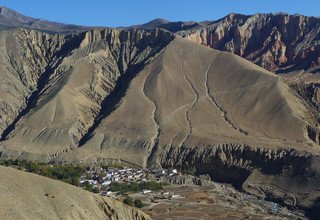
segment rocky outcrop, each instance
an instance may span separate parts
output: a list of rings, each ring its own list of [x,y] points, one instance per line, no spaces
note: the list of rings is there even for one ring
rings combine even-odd
[[[312,72],[319,72],[320,62],[320,46],[319,42],[320,32],[320,19],[316,17],[309,17],[301,15],[291,15],[281,13],[277,14],[257,14],[248,16],[239,14],[231,14],[219,20],[210,22],[172,22],[157,26],[172,31],[188,39],[203,45],[216,49],[233,53],[250,60],[268,70],[281,73],[290,72],[294,70],[308,70]]]
[[[291,87],[296,91],[298,92],[300,96],[310,104],[318,111],[320,111],[320,83],[291,83]],[[319,120],[320,122],[320,119],[318,119]]]
[[[208,46],[215,49],[226,51],[239,55],[265,68],[265,69],[279,73],[285,73],[300,70],[306,70],[315,73],[320,71],[320,47],[319,43],[320,23],[318,17],[310,17],[296,14],[292,15],[281,13],[276,14],[257,14],[253,15],[231,14],[217,21],[191,22],[172,22],[159,18],[151,21],[145,24],[131,26],[123,29],[141,29],[152,30],[157,28],[161,28],[180,35],[197,43]],[[5,7],[0,7],[0,29],[23,28],[42,30],[49,32],[67,33],[74,32],[81,30],[89,30],[92,28],[46,21],[41,19],[36,19],[22,15],[15,11]]]

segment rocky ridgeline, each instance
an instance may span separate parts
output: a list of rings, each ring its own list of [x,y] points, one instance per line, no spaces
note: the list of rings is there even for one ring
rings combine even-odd
[[[198,25],[189,29],[176,31],[177,33],[188,39],[215,49],[226,51],[239,55],[270,71],[283,72],[289,72],[295,70],[308,69],[311,71],[319,71],[320,61],[320,45],[319,41],[320,33],[320,19],[315,17],[308,17],[300,15],[276,14],[257,14],[249,16],[238,14],[231,14],[217,21],[206,24]]]

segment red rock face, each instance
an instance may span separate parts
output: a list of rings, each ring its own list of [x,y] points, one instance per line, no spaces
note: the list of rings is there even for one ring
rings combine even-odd
[[[231,14],[220,20],[204,25],[200,25],[189,30],[178,31],[177,33],[188,39],[215,49],[226,51],[239,55],[255,63],[268,70],[276,72],[289,72],[295,70],[306,70],[319,72],[320,64],[320,18],[298,15],[276,14],[257,14],[252,16],[248,16],[236,14]]]

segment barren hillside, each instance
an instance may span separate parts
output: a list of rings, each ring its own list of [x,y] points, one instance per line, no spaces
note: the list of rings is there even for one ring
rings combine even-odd
[[[123,203],[93,194],[65,183],[17,170],[0,166],[0,218],[3,219],[111,219],[128,219],[145,220],[150,218],[142,212],[125,205]]]

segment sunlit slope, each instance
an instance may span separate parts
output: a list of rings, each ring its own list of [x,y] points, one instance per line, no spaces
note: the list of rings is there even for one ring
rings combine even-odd
[[[224,143],[246,144],[264,148],[274,148],[285,147],[308,151],[315,151],[316,144],[308,138],[307,127],[313,123],[307,108],[299,98],[294,95],[289,88],[280,78],[245,60],[235,55],[210,49],[177,37],[159,56],[130,82],[128,89],[117,108],[103,119],[91,138],[81,147],[63,155],[61,159],[66,160],[82,160],[100,158],[109,158],[120,159],[142,165],[153,164],[168,148],[197,148]]]
[[[3,219],[149,219],[148,216],[141,212],[114,200],[96,195],[65,183],[17,170],[0,166],[0,218]]]
[[[157,55],[172,38],[171,34],[158,30],[147,32],[142,30],[134,31],[124,31],[112,29],[102,29],[70,35],[51,35],[36,31],[20,30],[10,32],[4,43],[7,47],[3,52],[19,50],[27,55],[21,56],[14,54],[9,57],[16,62],[7,62],[6,55],[2,57],[4,61],[3,65],[13,69],[10,73],[12,78],[3,78],[2,82],[9,81],[13,89],[4,92],[3,111],[13,108],[14,111],[7,120],[0,123],[3,127],[2,138],[8,154],[14,157],[31,158],[38,158],[42,160],[49,160],[71,149],[77,148],[88,138],[110,106],[117,105],[117,101],[109,102],[108,97],[117,90],[121,89],[123,81],[130,81],[141,69],[145,65]],[[54,45],[61,45],[55,55],[49,56],[47,49],[42,47],[40,42],[50,42]],[[20,102],[16,107],[10,100],[11,95],[17,97]],[[63,46],[66,39],[73,39],[71,45]],[[18,96],[25,87],[29,89],[21,98]],[[14,84],[15,79],[21,84]],[[21,65],[25,68],[19,72]],[[9,45],[11,41],[15,44]],[[12,40],[8,41],[11,35]]]

